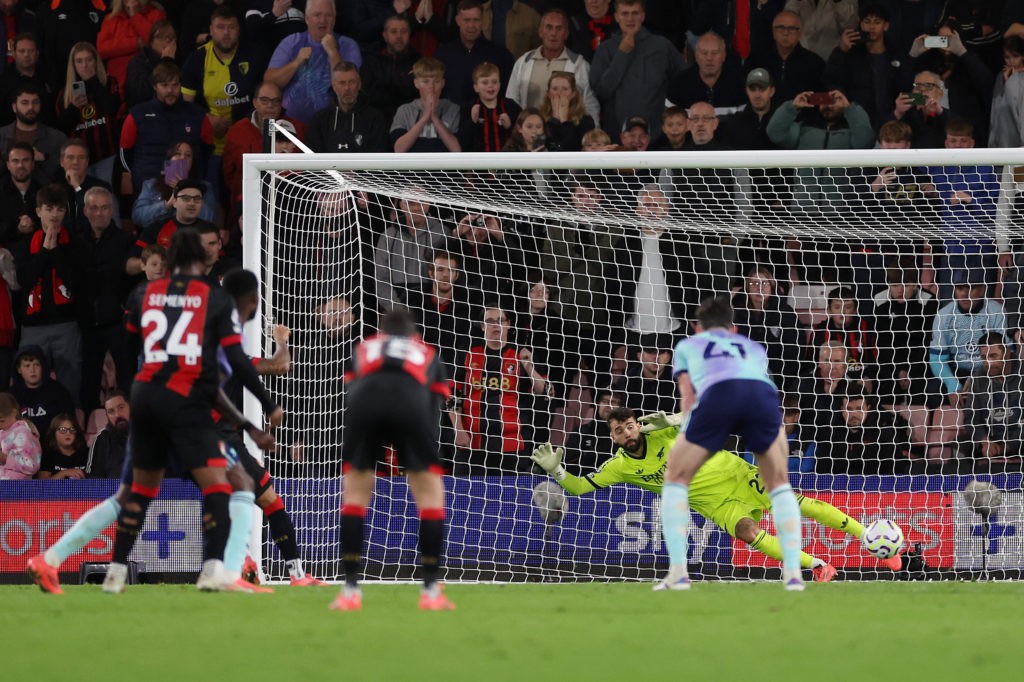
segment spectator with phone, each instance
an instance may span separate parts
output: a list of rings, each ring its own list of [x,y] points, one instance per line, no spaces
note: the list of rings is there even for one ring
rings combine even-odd
[[[992,98],[994,74],[979,56],[965,46],[959,32],[947,21],[939,27],[934,36],[919,36],[914,42],[910,50],[914,68],[919,71],[927,70],[938,74],[944,84],[946,98],[941,103],[956,116],[969,120],[973,125],[978,140],[988,141],[989,114]]]
[[[859,0],[787,0],[784,9],[798,14],[802,21],[803,29],[800,43],[806,48],[818,54],[823,60],[827,60],[838,45],[844,30],[857,26]]]
[[[173,196],[178,184],[185,179],[198,179],[198,174],[194,170],[194,151],[190,143],[183,141],[176,141],[167,148],[162,172],[157,177],[146,181],[132,208],[132,221],[138,226],[144,227],[153,223],[162,222],[170,219],[174,213],[175,200]],[[212,222],[214,220],[216,201],[212,188],[204,181],[200,181],[203,188],[203,200],[199,214],[200,219]]]
[[[943,148],[945,139],[945,126],[950,117],[942,102],[946,94],[944,82],[937,73],[930,71],[921,71],[915,75],[912,90],[907,93],[900,93],[895,99],[893,118],[908,124],[913,132],[912,143],[913,148]]]
[[[1024,36],[1007,36],[1003,42],[1004,67],[995,77],[994,81],[988,147],[1020,147],[1024,142],[1024,79]]]
[[[861,5],[859,29],[851,28],[843,31],[838,45],[829,57],[823,73],[824,82],[839,86],[846,92],[850,100],[864,106],[874,129],[890,117],[891,103],[899,92],[900,74],[900,56],[886,44],[885,35],[890,26],[888,10],[879,3],[865,3]]]
[[[92,164],[89,168],[89,173],[108,185],[112,180],[115,158],[118,148],[118,139],[122,102],[119,83],[107,74],[96,47],[90,43],[80,42],[73,46],[68,59],[66,80],[63,92],[58,98],[57,107],[59,126],[71,136],[85,141]]]
[[[546,147],[545,124],[544,119],[539,110],[534,108],[527,108],[521,112],[515,123],[512,133],[502,150],[516,152],[538,152],[547,151]]]
[[[792,101],[784,103],[772,117],[766,129],[770,139],[783,149],[865,149],[873,146],[875,135],[867,113],[860,105],[850,102],[841,90],[835,89],[824,93],[803,92]],[[797,170],[794,186],[796,206],[806,211],[829,214],[843,213],[847,204],[844,187],[850,182],[847,168],[802,168]]]

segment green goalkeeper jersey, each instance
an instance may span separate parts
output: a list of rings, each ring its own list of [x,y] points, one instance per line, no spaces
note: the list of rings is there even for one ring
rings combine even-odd
[[[631,456],[621,447],[595,471],[582,477],[569,474],[559,483],[571,495],[581,495],[619,483],[630,483],[660,494],[664,483],[664,475],[669,451],[679,433],[679,427],[669,427],[645,434],[646,448],[642,459]],[[729,451],[721,450],[710,457],[700,468],[689,486],[689,503],[692,508],[706,518],[710,518],[714,510],[727,501],[741,497],[748,501],[761,504],[763,509],[769,509],[770,503],[760,486],[749,483],[757,480],[757,469]]]

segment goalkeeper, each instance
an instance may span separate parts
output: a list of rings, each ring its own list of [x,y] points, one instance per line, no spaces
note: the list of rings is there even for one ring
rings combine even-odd
[[[572,495],[581,495],[619,483],[631,483],[660,494],[669,450],[680,432],[681,415],[668,415],[661,411],[636,419],[633,410],[623,407],[612,409],[607,418],[613,442],[618,447],[613,456],[594,472],[578,477],[568,473],[561,464],[563,450],[546,443],[536,448],[531,458]],[[705,518],[759,552],[781,561],[782,553],[779,539],[760,528],[758,524],[764,511],[770,511],[772,506],[757,468],[730,452],[723,450],[713,454],[698,471],[690,486],[690,506]],[[828,503],[798,494],[799,509],[802,515],[859,539],[864,533],[863,525]],[[812,569],[815,581],[828,582],[836,575],[836,569],[822,559],[800,552],[801,568]],[[881,562],[889,569],[900,570],[901,558],[894,557]]]

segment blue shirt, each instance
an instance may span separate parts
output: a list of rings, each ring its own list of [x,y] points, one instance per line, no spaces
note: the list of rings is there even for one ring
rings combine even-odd
[[[308,124],[316,113],[334,103],[335,99],[331,86],[331,67],[329,57],[319,41],[313,41],[308,31],[290,35],[283,39],[274,52],[267,68],[280,68],[293,61],[304,46],[312,48],[312,57],[297,69],[292,79],[283,90],[283,106],[289,116],[304,123]],[[362,65],[362,58],[357,44],[349,38],[335,34],[341,59],[353,63],[358,67]]]
[[[767,354],[763,346],[745,336],[722,329],[712,329],[686,338],[676,345],[673,361],[673,378],[686,371],[689,375],[698,399],[709,386],[725,381],[740,379],[762,381],[776,387],[769,375]]]

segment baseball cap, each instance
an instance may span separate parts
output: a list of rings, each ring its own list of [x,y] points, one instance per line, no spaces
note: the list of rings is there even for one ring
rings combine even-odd
[[[625,132],[635,127],[642,127],[645,131],[649,132],[649,127],[647,122],[642,116],[631,116],[623,123],[622,132]]]
[[[748,73],[746,80],[746,86],[758,85],[768,87],[773,85],[773,81],[769,72],[763,68],[755,68]]]
[[[183,191],[187,189],[196,189],[205,195],[206,191],[206,186],[202,181],[197,179],[185,178],[177,183],[173,191],[173,196],[176,197]]]

